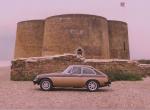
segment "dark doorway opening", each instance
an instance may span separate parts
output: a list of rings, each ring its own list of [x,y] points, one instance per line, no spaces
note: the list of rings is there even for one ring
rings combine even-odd
[[[81,55],[82,57],[83,54],[82,49],[78,49],[77,51],[77,55]]]
[[[83,56],[84,52],[85,51],[81,48],[77,48],[79,49],[76,49],[76,54],[79,56]]]

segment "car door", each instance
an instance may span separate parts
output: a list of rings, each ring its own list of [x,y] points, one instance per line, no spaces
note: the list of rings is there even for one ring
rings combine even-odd
[[[80,84],[82,79],[81,74],[81,67],[77,66],[73,66],[73,68],[72,66],[67,74],[66,73],[58,77],[55,77],[54,86],[61,87],[79,87],[82,85]]]
[[[82,87],[83,85],[83,78],[81,72],[81,67],[80,66],[76,66],[72,68],[72,72],[71,72],[69,80],[71,80],[69,82],[71,86],[76,87]]]

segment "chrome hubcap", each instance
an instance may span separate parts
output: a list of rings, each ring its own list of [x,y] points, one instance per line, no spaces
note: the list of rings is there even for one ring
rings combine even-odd
[[[88,87],[91,91],[92,89],[92,91],[97,89],[97,83],[95,81],[91,81],[90,83],[89,81]]]
[[[50,82],[48,81],[43,81],[42,86],[42,87],[44,90],[48,90],[50,87]]]

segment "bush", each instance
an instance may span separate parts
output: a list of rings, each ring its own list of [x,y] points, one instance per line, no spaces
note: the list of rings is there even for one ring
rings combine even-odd
[[[139,63],[146,64],[150,64],[150,60],[138,60]]]
[[[117,70],[110,70],[106,72],[106,73],[111,80],[112,81],[135,81],[142,80],[143,76],[140,74],[132,73],[127,71]]]

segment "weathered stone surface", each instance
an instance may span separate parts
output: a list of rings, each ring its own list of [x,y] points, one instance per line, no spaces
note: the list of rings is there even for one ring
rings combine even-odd
[[[27,21],[19,22],[17,25],[17,32],[15,51],[15,58],[23,58],[34,57],[38,57],[42,55],[42,46],[43,42],[44,26],[44,20],[29,20],[31,21]]]
[[[45,55],[51,55],[69,53],[76,53],[76,51],[78,48],[82,48],[84,56],[87,58],[109,58],[109,47],[108,28],[107,19],[103,18],[104,17],[89,15],[75,14],[69,15],[71,14],[67,15],[63,15],[50,17],[46,19],[45,24],[45,30],[44,39],[43,50],[42,54]]]
[[[110,58],[126,59],[129,59],[130,58],[129,47],[128,36],[127,38],[128,34],[128,28],[127,23],[118,21],[114,21],[110,20],[108,24],[109,30],[109,39],[110,45],[109,43],[110,47]]]
[[[63,55],[44,57],[36,57],[21,59],[17,59],[12,61],[11,72],[11,80],[31,80],[38,74],[49,73],[53,72],[62,71],[70,65],[80,64],[81,65],[90,65],[101,71],[106,72],[114,70],[114,71],[117,70],[126,71],[139,74],[144,74],[150,71],[150,67],[141,66],[138,62],[129,60],[109,60],[105,60],[89,59],[79,58],[75,55],[71,54],[66,54],[68,55]]]
[[[35,20],[25,21],[18,23],[17,30],[17,34],[15,52],[15,58],[20,58],[37,57],[51,55],[62,54],[67,53],[71,53],[73,54],[78,53],[78,49],[82,51],[82,55],[86,58],[105,59],[114,58],[125,59],[129,59],[130,57],[129,53],[128,34],[128,28],[126,23],[119,21],[110,21],[103,17],[94,15],[80,14],[67,14],[63,15],[53,16],[43,20]]]

